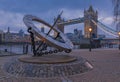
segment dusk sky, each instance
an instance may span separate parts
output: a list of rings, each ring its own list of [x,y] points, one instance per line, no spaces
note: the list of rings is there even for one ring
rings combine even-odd
[[[23,19],[24,15],[29,14],[34,15],[42,19],[51,24],[53,24],[53,20],[55,16],[56,18],[58,14],[63,10],[63,12],[62,16],[65,20],[72,19],[76,18],[83,17],[84,9],[88,9],[90,5],[92,5],[94,9],[98,11],[98,16],[100,21],[104,23],[106,25],[115,29],[115,25],[113,23],[113,7],[112,0],[0,0],[0,29],[6,31],[9,26],[11,30],[12,31],[17,32],[21,29],[23,29],[25,32],[26,30],[27,29],[23,22]],[[83,29],[84,24],[83,23],[81,24],[66,26],[65,31],[66,32],[73,32],[73,29],[77,28],[78,29]]]

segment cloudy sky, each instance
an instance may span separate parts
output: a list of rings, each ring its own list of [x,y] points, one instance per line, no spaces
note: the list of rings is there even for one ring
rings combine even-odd
[[[56,18],[58,14],[63,10],[63,12],[62,17],[66,19],[66,20],[71,19],[77,18],[79,17],[83,17],[83,15],[84,9],[88,9],[90,5],[92,5],[94,9],[98,11],[99,16],[98,16],[100,21],[104,23],[104,24],[113,28],[114,29],[115,29],[115,25],[113,23],[113,9],[112,0],[0,0],[0,29],[6,31],[9,26],[10,28],[10,30],[16,32],[17,32],[21,29],[23,29],[25,32],[26,30],[27,29],[23,22],[23,19],[24,15],[29,14],[37,16],[51,24],[53,24],[53,20],[55,16]],[[78,29],[83,29],[84,24],[76,24],[78,25],[74,25],[66,26],[65,31],[66,32],[73,32],[73,29],[77,28]]]

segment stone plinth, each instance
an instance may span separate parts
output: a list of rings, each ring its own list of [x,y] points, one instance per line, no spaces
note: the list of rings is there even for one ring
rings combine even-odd
[[[46,55],[37,57],[33,57],[30,55],[24,55],[26,56],[22,56],[18,58],[21,62],[29,63],[40,64],[52,64],[65,63],[72,62],[77,60],[77,58],[72,56],[66,55]]]
[[[79,74],[86,72],[92,69],[93,69],[92,65],[86,60],[85,59],[81,57],[77,57],[76,59],[76,57],[68,56],[61,56],[63,55],[56,56],[52,55],[54,56],[48,56],[48,58],[44,58],[44,55],[43,58],[42,56],[43,60],[38,58],[32,58],[31,56],[24,56],[17,58],[19,57],[15,57],[10,60],[10,61],[5,63],[3,67],[4,70],[8,73],[15,76],[20,77],[25,77],[42,78],[48,78],[55,77],[68,76],[72,75]],[[33,59],[33,62],[32,60]]]

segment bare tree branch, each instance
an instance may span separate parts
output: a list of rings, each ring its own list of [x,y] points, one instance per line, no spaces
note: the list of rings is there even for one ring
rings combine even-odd
[[[120,0],[112,0],[112,2],[114,6],[114,14],[116,23],[116,27],[119,32],[120,30]]]

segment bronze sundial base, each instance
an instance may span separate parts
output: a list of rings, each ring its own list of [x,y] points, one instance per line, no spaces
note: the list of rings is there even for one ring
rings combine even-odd
[[[52,64],[65,63],[72,62],[76,60],[77,60],[76,57],[71,56],[67,55],[48,55],[50,54],[38,57],[34,57],[30,55],[25,55],[18,58],[21,62],[29,63],[40,64]]]

